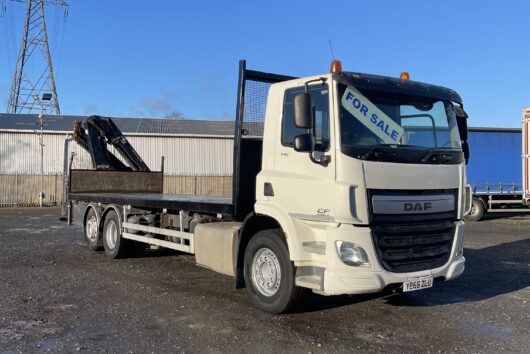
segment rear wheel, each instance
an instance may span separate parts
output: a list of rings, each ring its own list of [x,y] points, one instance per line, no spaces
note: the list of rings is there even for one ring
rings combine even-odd
[[[479,198],[473,197],[472,200],[471,210],[470,210],[469,214],[465,216],[465,220],[474,222],[479,221],[482,217],[484,213],[484,203]]]
[[[96,213],[94,209],[90,207],[85,220],[84,234],[86,242],[88,243],[89,247],[92,251],[96,251],[101,250],[101,234],[99,231],[99,227]]]
[[[303,290],[295,285],[294,266],[290,260],[288,250],[283,240],[283,235],[280,230],[265,230],[259,232],[253,236],[248,245],[245,252],[244,263],[244,276],[247,288],[252,300],[257,307],[267,312],[276,314],[288,311],[295,303]]]
[[[106,255],[111,258],[121,258],[126,256],[129,246],[128,240],[122,238],[121,234],[121,230],[119,218],[117,214],[113,209],[106,216],[103,231],[103,243]]]

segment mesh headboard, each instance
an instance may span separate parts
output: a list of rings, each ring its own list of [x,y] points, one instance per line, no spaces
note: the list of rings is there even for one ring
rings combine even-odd
[[[294,79],[294,77],[280,75],[254,71],[245,69],[243,74],[244,78],[243,86],[244,98],[243,103],[242,138],[262,138],[266,107],[269,89],[273,83]]]
[[[273,83],[294,79],[294,77],[273,74],[249,70],[246,69],[246,62],[242,60],[239,67],[239,75],[238,94],[234,143],[233,199],[232,197],[236,219],[242,220],[248,213],[252,212],[255,199],[255,178],[261,167],[262,142],[266,107],[269,89]]]
[[[263,127],[268,93],[271,83],[251,80],[247,79],[245,83],[245,90],[243,122],[243,134],[242,138],[263,138]]]

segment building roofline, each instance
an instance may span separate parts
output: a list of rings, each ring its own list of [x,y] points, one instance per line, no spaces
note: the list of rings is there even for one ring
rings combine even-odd
[[[217,135],[195,134],[176,134],[154,133],[134,133],[124,132],[123,134],[126,136],[151,137],[171,137],[194,138],[204,138],[229,139],[233,139],[233,135]],[[30,134],[39,134],[41,130],[19,129],[0,129],[0,133],[7,133]],[[70,135],[73,133],[70,131],[44,130],[43,129],[43,134],[56,135]]]

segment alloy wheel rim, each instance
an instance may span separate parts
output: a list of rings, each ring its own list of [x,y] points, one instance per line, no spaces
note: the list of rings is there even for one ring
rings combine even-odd
[[[106,235],[107,245],[108,245],[110,249],[114,249],[117,239],[117,228],[116,223],[114,220],[110,220],[107,226]]]
[[[252,281],[254,288],[258,290],[264,296],[270,297],[277,293],[279,289],[281,281],[281,270],[278,258],[274,252],[267,248],[261,248],[254,255],[251,267]]]
[[[91,242],[95,242],[97,238],[97,220],[95,216],[91,216],[87,221],[85,226],[86,230],[87,239]]]

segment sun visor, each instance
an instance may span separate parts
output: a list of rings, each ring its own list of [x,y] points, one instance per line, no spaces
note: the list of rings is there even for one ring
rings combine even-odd
[[[459,103],[462,103],[462,99],[457,92],[451,89],[440,86],[428,84],[411,80],[403,80],[399,78],[394,78],[368,74],[345,72],[333,74],[333,78],[338,82],[349,86],[353,86],[357,89],[362,91],[366,90],[381,93],[386,93],[400,95],[409,95]]]

